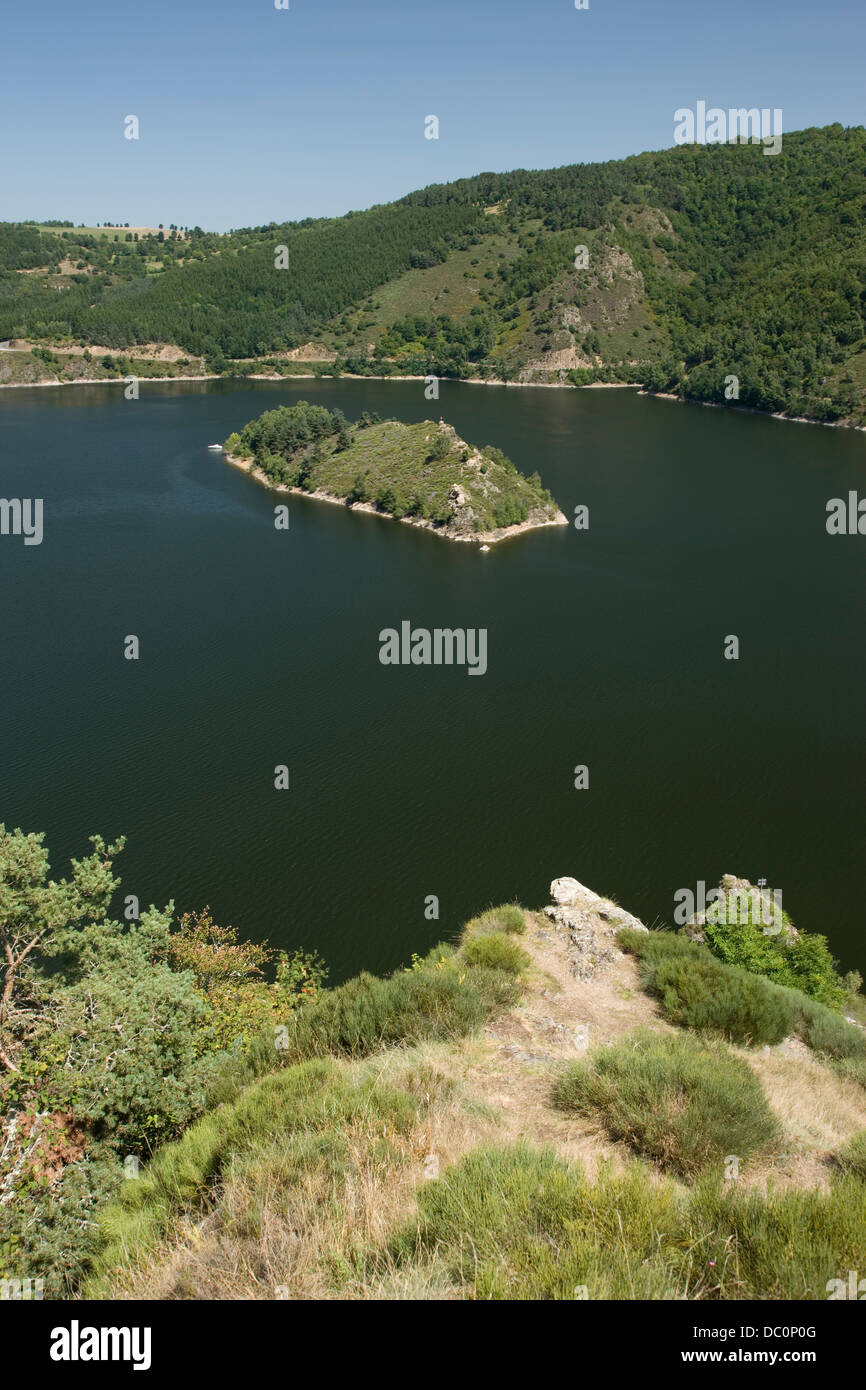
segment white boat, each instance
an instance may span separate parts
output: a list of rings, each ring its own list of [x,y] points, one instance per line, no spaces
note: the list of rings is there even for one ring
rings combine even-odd
[[[219,444],[211,444],[207,446],[209,450],[216,451],[223,451],[223,445]]]

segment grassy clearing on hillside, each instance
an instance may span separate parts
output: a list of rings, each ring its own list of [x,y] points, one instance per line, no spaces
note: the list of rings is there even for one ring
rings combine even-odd
[[[178,1203],[166,1191],[147,1191],[139,1209],[114,1207],[103,1226],[111,1238],[87,1291],[97,1297],[200,1298],[204,1299],[355,1298],[369,1297],[387,1240],[414,1210],[414,1191],[473,1144],[496,1133],[495,1117],[463,1092],[448,1044],[427,1042],[412,1048],[395,1048],[360,1062],[326,1059],[293,1067],[268,1081],[268,1088],[251,1087],[257,1103],[246,1108],[242,1129],[238,1108],[233,1109],[231,1148],[221,1149],[217,1172],[207,1179],[195,1157],[192,1172],[202,1179],[197,1198]],[[175,1145],[171,1165],[155,1176],[167,1187],[184,1155]]]
[[[90,381],[121,382],[128,376],[135,376],[139,380],[199,376],[205,371],[202,362],[185,359],[178,361],[159,361],[120,354],[100,354],[87,357],[82,353],[53,353],[47,349],[11,350],[0,353],[0,385],[27,384],[41,382],[75,382]]]
[[[112,1270],[140,1262],[156,1245],[180,1213],[200,1205],[213,1183],[259,1173],[270,1192],[269,1214],[291,1219],[294,1189],[313,1177],[323,1197],[331,1199],[347,1162],[347,1131],[360,1123],[387,1155],[388,1146],[407,1133],[416,1116],[417,1103],[409,1093],[380,1085],[374,1072],[357,1078],[330,1058],[298,1065],[264,1078],[246,1089],[236,1101],[204,1116],[176,1143],[163,1148],[139,1179],[126,1185],[120,1201],[103,1212],[101,1225],[107,1241],[88,1289],[94,1294],[110,1292]],[[255,1215],[248,1211],[237,1236],[256,1233]]]
[[[372,297],[362,305],[333,320],[323,332],[323,340],[344,351],[365,347],[385,334],[391,324],[410,315],[435,314],[464,315],[479,303],[479,293],[491,282],[485,279],[485,271],[497,272],[502,262],[501,252],[507,262],[519,255],[516,236],[489,235],[482,241],[464,250],[454,250],[446,261],[425,269],[410,270],[377,288]]]
[[[21,225],[31,228],[44,235],[62,236],[68,233],[74,242],[77,237],[95,237],[112,241],[116,239],[123,240],[128,233],[137,233],[141,236],[151,235],[156,239],[161,229],[167,239],[170,235],[170,230],[166,228],[139,226],[85,226],[71,223],[51,224],[27,223]],[[178,238],[183,240],[183,233],[178,231]]]
[[[296,1298],[389,1299],[825,1298],[827,1281],[854,1267],[866,1240],[866,1184],[844,1171],[827,1191],[747,1191],[740,1185],[705,1176],[689,1191],[635,1161],[619,1172],[604,1164],[594,1177],[549,1151],[495,1141],[495,1124],[451,1074],[446,1046],[428,1044],[406,1052],[398,1049],[357,1064],[323,1059],[290,1068],[248,1089],[237,1105],[211,1116],[162,1153],[102,1221],[110,1242],[84,1294],[96,1297]]]
[[[854,1267],[866,1241],[866,1184],[844,1172],[827,1191],[756,1192],[708,1178],[687,1191],[635,1161],[619,1174],[604,1165],[594,1178],[549,1151],[492,1142],[491,1126],[446,1075],[414,1052],[361,1063],[309,1062],[272,1078],[235,1110],[225,1137],[215,1122],[191,1150],[180,1143],[136,1185],[139,1205],[113,1209],[105,1225],[113,1239],[86,1293],[91,1296],[262,1298],[287,1297],[530,1299],[825,1299],[828,1281]],[[176,1206],[210,1170],[212,1200],[191,1223]],[[456,1148],[455,1160],[436,1176],[437,1157]],[[221,1153],[225,1162],[214,1185],[213,1168]]]
[[[641,1029],[614,1046],[598,1049],[588,1060],[570,1065],[554,1087],[554,1102],[559,1108],[598,1119],[613,1139],[624,1141],[638,1153],[685,1178],[693,1179],[710,1166],[720,1171],[727,1155],[734,1154],[743,1160],[756,1151],[767,1148],[778,1137],[778,1128],[760,1083],[746,1061],[735,1056],[725,1044],[708,1043],[686,1034],[660,1034]]]

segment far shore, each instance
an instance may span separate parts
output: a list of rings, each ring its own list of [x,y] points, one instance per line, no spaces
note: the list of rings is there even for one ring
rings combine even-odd
[[[504,381],[497,379],[467,378],[439,378],[440,381],[452,381],[461,384],[492,387],[571,390],[620,389],[636,390],[638,394],[676,403],[739,411],[788,422],[866,432],[866,425],[852,425],[837,421],[822,421],[761,410],[753,407],[725,404],[715,401],[705,401],[664,392],[650,392],[641,383],[597,382],[575,385],[568,382]],[[193,383],[212,381],[266,381],[287,384],[305,380],[411,381],[426,382],[427,377],[419,375],[372,375],[341,372],[337,378],[325,373],[308,372],[288,375],[254,373],[236,378],[214,374],[136,378],[138,384]],[[127,378],[116,377],[91,380],[20,382],[0,383],[0,390],[84,386],[125,385]]]
[[[0,389],[28,389],[48,387],[95,386],[117,385],[122,386],[127,384],[127,379],[122,377],[97,379],[86,379],[0,383]],[[148,377],[135,378],[139,384],[147,382],[161,383],[170,382],[199,382],[224,379],[216,375],[199,375]],[[270,377],[245,378],[248,379],[270,380]]]
[[[343,372],[336,378],[328,374],[308,372],[288,375],[253,373],[236,378],[214,374],[148,377],[136,377],[139,384],[176,382],[229,381],[244,381],[249,380],[279,382],[286,384],[302,380],[328,380],[415,381],[425,382],[427,377],[419,375],[374,375]],[[578,389],[642,389],[639,383],[604,382],[588,383],[578,387],[569,382],[544,382],[504,381],[497,379],[467,378],[439,378],[464,384],[517,388]],[[87,379],[0,383],[0,389],[24,389],[36,387],[47,387],[123,385],[128,379],[124,377]]]
[[[476,532],[469,534],[456,534],[423,518],[397,517],[378,508],[375,504],[366,502],[348,503],[346,499],[320,489],[310,491],[294,486],[274,483],[262,469],[254,466],[253,461],[223,451],[224,458],[273,492],[297,495],[342,506],[352,511],[364,512],[391,521],[396,521],[428,531],[435,535],[452,541],[483,545],[492,545],[530,531],[555,526],[568,525],[568,518],[559,510],[555,518],[541,522],[526,522],[488,532]]]

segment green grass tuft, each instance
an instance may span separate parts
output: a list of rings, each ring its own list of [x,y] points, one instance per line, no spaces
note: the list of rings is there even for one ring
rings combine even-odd
[[[627,1142],[637,1153],[690,1180],[710,1166],[720,1169],[726,1156],[735,1155],[741,1160],[773,1143],[779,1131],[759,1081],[745,1060],[734,1055],[725,1044],[705,1042],[687,1034],[666,1035],[639,1030],[614,1046],[599,1049],[588,1060],[570,1065],[554,1087],[554,1102],[560,1109],[599,1119],[613,1139]]]
[[[464,940],[470,935],[488,932],[505,932],[515,934],[524,934],[526,930],[526,919],[524,911],[519,905],[511,903],[490,908],[478,916],[469,920],[465,925],[463,931]]]
[[[761,977],[723,966],[711,959],[680,957],[659,962],[654,971],[653,991],[660,999],[667,1017],[673,1022],[698,1031],[718,1031],[732,1041],[755,1045],[778,1043],[792,1030],[793,1012],[783,997]]]
[[[469,937],[463,945],[461,954],[469,964],[503,971],[510,975],[518,976],[524,973],[530,965],[529,957],[520,945],[504,932],[494,932],[477,933]]]
[[[594,1181],[550,1152],[521,1145],[512,1148],[480,1147],[419,1192],[417,1215],[393,1236],[386,1254],[409,1276],[413,1269],[436,1271],[454,1292],[471,1299],[645,1299],[804,1300],[827,1299],[829,1282],[858,1267],[866,1244],[866,1185],[844,1175],[830,1190],[745,1191],[735,1183],[705,1179],[691,1192],[678,1191],[671,1181],[653,1179],[637,1162],[619,1176],[603,1165]]]
[[[866,1183],[866,1128],[856,1134],[834,1155],[836,1163],[843,1174],[850,1175]]]

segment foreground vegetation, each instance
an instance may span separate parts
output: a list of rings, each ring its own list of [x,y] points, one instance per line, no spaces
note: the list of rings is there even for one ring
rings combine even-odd
[[[272,484],[328,495],[353,504],[367,504],[386,515],[429,523],[459,537],[484,536],[522,523],[539,524],[555,521],[559,511],[537,473],[527,480],[494,445],[478,451],[465,443],[450,426],[426,421],[411,426],[395,420],[382,421],[367,414],[350,426],[342,412],[303,402],[267,411],[226,440],[225,447],[231,457],[246,460]]]
[[[111,916],[117,845],[98,840],[65,880],[49,880],[43,839],[0,828],[0,933],[3,952],[0,1278],[43,1278],[46,1296],[217,1298],[822,1298],[857,1265],[866,1241],[866,1047],[863,1030],[818,999],[718,957],[680,933],[619,930],[620,954],[614,980],[576,981],[548,922],[512,904],[489,909],[466,924],[458,942],[441,944],[385,979],[364,974],[328,990],[318,958],[241,942],[205,910],[174,921],[171,905],[120,923]],[[576,1060],[567,1030],[590,1010],[615,1028]],[[556,1056],[535,1052],[533,1028],[565,1040]],[[555,997],[567,1001],[562,1024],[546,1016]],[[827,1136],[816,1148],[819,1117]]]
[[[3,1120],[0,1177],[0,1271],[23,1263],[33,1277],[44,1277],[55,1293],[75,1286],[97,1237],[92,1215],[136,1164],[183,1130],[206,1107],[209,1091],[226,1059],[243,1056],[263,1030],[285,1025],[295,1009],[319,993],[324,972],[316,955],[275,953],[266,946],[238,942],[234,930],[217,926],[206,911],[174,921],[172,904],[121,922],[109,910],[119,886],[112,864],[124,845],[94,837],[92,853],[73,863],[69,878],[50,881],[43,836],[9,831],[0,823],[0,951],[3,960],[0,999],[0,1114]]]
[[[763,1195],[712,1182],[686,1192],[636,1166],[619,1175],[603,1170],[594,1180],[546,1150],[521,1145],[508,1149],[486,1147],[471,1154],[443,1179],[421,1189],[417,1217],[406,1223],[387,1249],[405,1287],[407,1269],[432,1279],[431,1266],[439,1265],[452,1289],[468,1297],[503,1299],[825,1299],[829,1281],[862,1251],[866,1227],[866,1186],[854,1179],[842,1179],[828,1193],[793,1191]]]
[[[866,130],[835,125],[785,134],[782,151],[770,159],[752,143],[685,146],[600,164],[477,176],[416,191],[398,202],[337,218],[260,226],[217,237],[196,228],[139,239],[122,228],[92,231],[60,225],[0,224],[0,336],[22,339],[42,350],[62,345],[97,346],[111,357],[147,343],[174,344],[212,373],[296,370],[290,352],[329,370],[503,379],[633,382],[720,405],[741,405],[819,420],[865,422],[866,342],[864,335],[864,162]],[[586,247],[586,264],[577,263],[576,247]],[[278,247],[289,253],[277,270]]]

